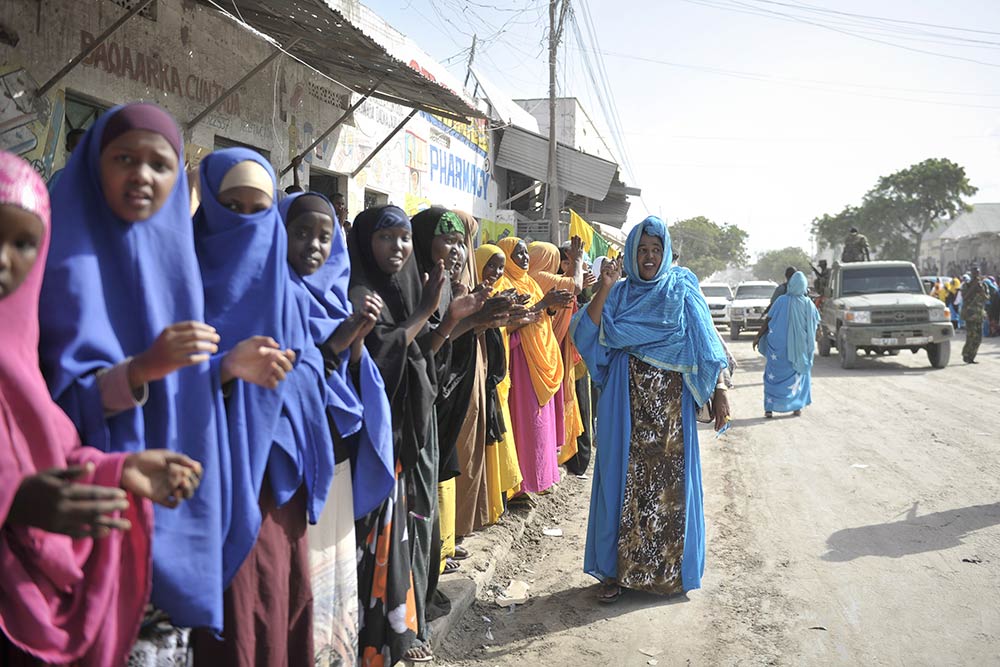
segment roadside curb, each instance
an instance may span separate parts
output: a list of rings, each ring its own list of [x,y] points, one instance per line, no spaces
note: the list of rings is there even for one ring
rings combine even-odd
[[[460,622],[482,592],[491,584],[499,565],[506,560],[515,544],[522,539],[527,528],[533,524],[537,517],[539,507],[560,491],[556,488],[551,495],[535,496],[537,504],[526,510],[510,510],[496,523],[463,539],[462,545],[470,552],[470,558],[461,561],[462,568],[456,573],[442,576],[438,588],[451,600],[451,609],[448,614],[430,622],[432,648],[436,651],[443,643],[452,629]]]

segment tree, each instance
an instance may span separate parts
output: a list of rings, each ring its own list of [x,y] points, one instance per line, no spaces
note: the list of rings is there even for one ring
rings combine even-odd
[[[742,267],[748,263],[746,247],[747,232],[735,225],[726,224],[720,225],[702,216],[676,222],[669,228],[674,252],[680,254],[680,264],[690,269],[699,279],[703,279],[715,272],[729,266]]]
[[[757,261],[753,267],[754,276],[760,280],[770,280],[780,283],[785,281],[785,269],[791,266],[806,274],[808,279],[810,271],[810,259],[808,255],[802,248],[791,246],[781,249],[768,251],[759,255]]]
[[[874,256],[887,259],[911,259],[918,262],[924,236],[954,218],[960,212],[970,210],[969,206],[962,198],[975,194],[978,189],[970,184],[963,168],[950,160],[932,158],[887,176],[881,177],[875,187],[865,194],[860,206],[848,206],[835,215],[825,214],[813,220],[812,231],[817,240],[831,247],[839,247],[851,227],[855,227],[868,238]]]

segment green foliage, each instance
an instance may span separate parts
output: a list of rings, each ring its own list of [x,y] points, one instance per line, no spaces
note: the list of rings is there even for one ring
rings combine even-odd
[[[809,256],[802,248],[792,246],[781,249],[768,251],[759,255],[757,261],[753,267],[753,272],[756,279],[761,280],[771,280],[780,283],[785,282],[785,271],[787,267],[792,266],[806,274],[807,278],[811,276],[810,260]]]
[[[674,252],[680,255],[680,264],[690,269],[702,281],[714,272],[730,267],[745,267],[749,260],[746,249],[747,232],[735,225],[726,224],[720,225],[702,216],[676,222],[669,227]]]
[[[978,189],[970,184],[963,167],[947,159],[931,158],[879,179],[878,183],[866,194],[859,206],[848,206],[835,215],[825,214],[813,220],[812,231],[816,238],[828,247],[840,247],[852,225],[868,238],[873,258],[918,260],[924,236],[970,208],[963,198],[974,195]]]

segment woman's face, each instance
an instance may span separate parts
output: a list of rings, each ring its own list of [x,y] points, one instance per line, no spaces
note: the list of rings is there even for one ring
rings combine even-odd
[[[530,259],[527,246],[524,241],[519,241],[513,251],[511,257],[514,263],[523,270],[528,270],[530,262]]]
[[[658,272],[663,260],[663,246],[662,241],[657,237],[642,232],[637,250],[637,258],[639,277],[644,280],[652,280]]]
[[[21,286],[38,258],[38,254],[44,235],[44,224],[38,216],[16,206],[3,203],[0,207],[0,300],[4,299]]]
[[[240,215],[252,215],[269,209],[273,201],[271,196],[259,189],[247,186],[236,186],[219,193],[218,200],[221,205],[231,211]]]
[[[102,152],[99,160],[101,184],[104,196],[113,213],[127,222],[141,222],[153,216],[166,202],[176,182],[179,172],[178,158],[170,143],[160,134],[144,130],[129,130],[109,143]]]
[[[483,269],[483,280],[492,282],[494,283],[502,277],[504,273],[505,261],[506,257],[502,254],[494,254],[489,260]]]
[[[450,273],[459,262],[464,253],[465,240],[464,235],[456,232],[438,235],[433,238],[431,249],[431,258],[434,263],[443,260],[445,271]]]
[[[463,237],[463,240],[457,245],[459,257],[458,258],[452,267],[450,275],[453,282],[459,281],[468,260],[468,250]]]
[[[372,239],[372,250],[375,261],[378,267],[383,273],[391,275],[399,272],[411,255],[413,251],[412,234],[410,230],[404,227],[395,226],[376,231]]]
[[[297,216],[287,225],[288,239],[288,262],[301,277],[311,275],[324,265],[331,253],[334,224],[332,217],[319,212],[310,211]]]

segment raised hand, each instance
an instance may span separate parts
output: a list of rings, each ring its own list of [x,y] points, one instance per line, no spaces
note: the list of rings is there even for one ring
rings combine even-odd
[[[435,265],[430,274],[425,276],[421,299],[418,311],[429,318],[439,307],[441,295],[446,279],[443,260],[439,260]]]
[[[583,240],[578,236],[573,236],[570,240],[570,247],[567,252],[570,259],[573,260],[577,260],[582,258],[584,254],[584,247]]]
[[[94,465],[89,463],[84,466],[73,466],[63,469],[54,468],[24,478],[19,486],[7,517],[7,524],[31,526],[77,538],[86,537],[104,537],[112,530],[128,530],[132,527],[128,520],[110,516],[114,513],[127,510],[129,506],[124,489],[79,483],[72,480],[92,473]]]
[[[601,288],[608,290],[622,278],[622,266],[620,257],[603,262],[601,269],[600,284]]]
[[[590,288],[598,282],[598,277],[594,275],[593,271],[586,271],[583,275],[583,288],[586,289]]]
[[[217,352],[220,337],[214,328],[204,323],[195,321],[186,321],[173,324],[165,328],[149,348],[135,356],[129,365],[129,384],[134,388],[159,380],[182,368],[204,362]]]
[[[270,389],[275,389],[292,369],[295,359],[295,353],[291,350],[281,350],[279,345],[274,339],[267,336],[253,336],[242,341],[226,354],[222,363],[222,378],[223,384],[237,378]]]
[[[163,506],[174,508],[183,500],[191,498],[199,485],[203,471],[201,464],[182,454],[161,449],[133,453],[128,456],[123,469],[121,483],[123,488],[141,497],[147,498]]]
[[[452,299],[448,309],[447,317],[453,321],[457,322],[480,312],[486,303],[488,298],[488,293],[484,291],[467,294],[457,298]]]
[[[575,296],[570,292],[553,288],[544,297],[540,303],[541,308],[566,308],[570,306]]]

